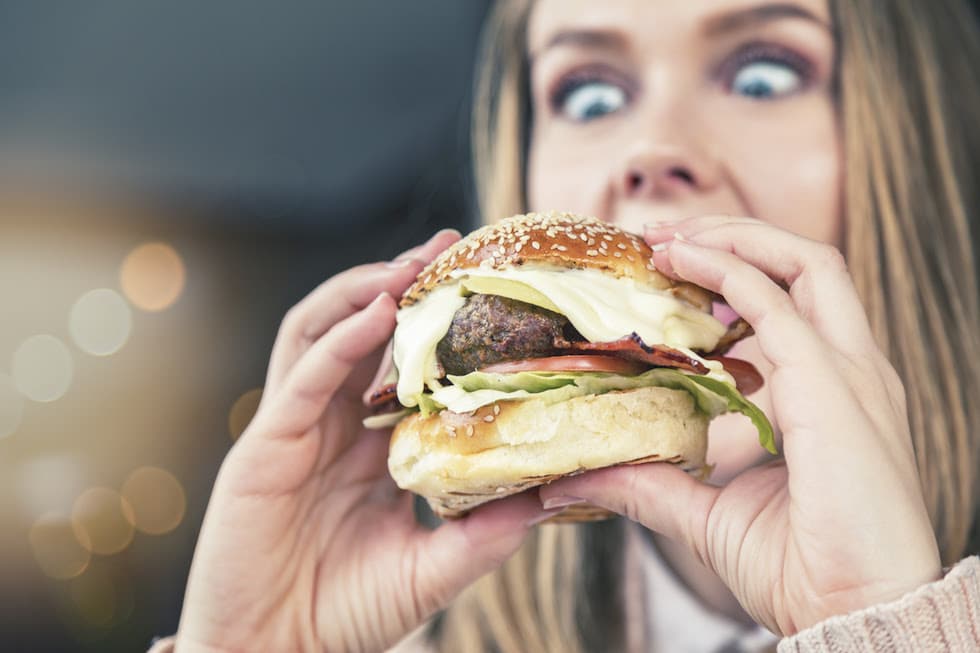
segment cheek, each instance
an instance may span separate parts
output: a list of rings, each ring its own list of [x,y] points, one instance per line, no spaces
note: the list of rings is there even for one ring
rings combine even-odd
[[[821,103],[790,121],[773,121],[765,125],[753,125],[749,121],[746,128],[731,131],[733,138],[732,150],[735,154],[730,160],[729,171],[755,217],[808,238],[841,246],[843,220],[841,196],[843,165],[839,138],[832,108]]]
[[[598,216],[603,213],[608,170],[601,163],[609,160],[609,138],[598,138],[591,140],[575,139],[557,129],[546,129],[533,135],[528,157],[527,183],[528,211],[558,210]]]

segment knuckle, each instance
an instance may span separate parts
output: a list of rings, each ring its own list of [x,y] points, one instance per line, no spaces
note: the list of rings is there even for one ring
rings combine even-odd
[[[839,273],[847,273],[847,267],[846,260],[843,254],[837,247],[828,244],[824,244],[819,246],[815,257],[816,263],[820,270],[825,271]]]
[[[298,337],[302,330],[302,324],[304,320],[303,313],[304,315],[303,302],[295,305],[288,310],[281,321],[278,333],[279,337],[285,337],[287,338]]]

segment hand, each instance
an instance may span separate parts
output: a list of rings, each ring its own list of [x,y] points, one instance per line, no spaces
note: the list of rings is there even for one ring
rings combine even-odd
[[[290,311],[283,322],[271,358],[265,390],[257,414],[225,460],[216,481],[192,565],[177,641],[179,651],[380,651],[392,645],[449,602],[463,587],[502,563],[519,546],[532,523],[546,515],[535,497],[515,495],[432,531],[415,524],[411,496],[395,487],[386,467],[389,432],[365,430],[360,423],[366,412],[360,398],[394,329],[396,304],[391,296],[400,296],[428,261],[459,237],[455,232],[442,232],[390,264],[378,263],[354,268],[331,278]]]
[[[667,464],[611,468],[560,481],[541,489],[543,506],[552,507],[580,499],[611,509],[682,543],[723,580],[752,618],[777,633],[788,635],[835,615],[894,599],[941,575],[939,554],[922,495],[910,435],[903,387],[896,373],[876,345],[841,254],[835,249],[748,218],[704,217],[647,230],[646,240],[657,249],[653,263],[668,275],[695,283],[718,293],[754,327],[761,350],[775,368],[769,380],[775,426],[781,431],[784,459],[743,471],[723,488],[708,486]]]

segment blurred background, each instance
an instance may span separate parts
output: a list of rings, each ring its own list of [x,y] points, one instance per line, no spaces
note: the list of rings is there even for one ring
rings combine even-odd
[[[389,257],[445,226],[468,227],[472,203],[467,135],[473,56],[487,0],[249,2],[245,0],[36,2],[4,0],[0,4],[0,649],[7,651],[142,651],[154,635],[174,633],[196,536],[219,463],[254,411],[278,323],[285,311],[321,281],[352,264]]]

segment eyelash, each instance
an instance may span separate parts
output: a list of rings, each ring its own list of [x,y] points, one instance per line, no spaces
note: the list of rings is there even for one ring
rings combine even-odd
[[[770,43],[758,42],[753,42],[741,46],[718,66],[714,77],[729,91],[738,72],[744,67],[753,63],[771,63],[786,66],[793,70],[800,76],[801,82],[800,90],[805,90],[811,83],[814,72],[814,66],[806,57],[788,48]]]
[[[619,86],[625,93],[627,101],[631,100],[633,96],[632,87],[621,74],[615,72],[604,66],[599,67],[591,66],[574,70],[561,76],[551,89],[547,96],[549,105],[553,113],[561,113],[564,104],[571,94],[579,88],[590,83],[604,83]]]

